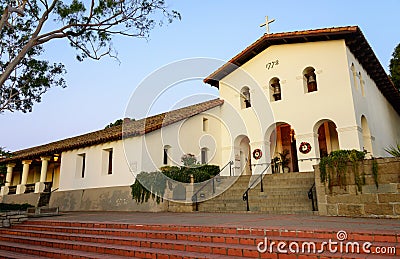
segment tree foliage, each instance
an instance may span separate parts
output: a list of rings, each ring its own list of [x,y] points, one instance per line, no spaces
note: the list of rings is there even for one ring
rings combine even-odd
[[[392,55],[392,59],[390,61],[389,68],[391,80],[392,80],[396,88],[400,91],[400,44],[398,44],[394,51]]]
[[[127,121],[132,122],[136,120],[134,119],[129,118],[126,118],[122,119],[118,119],[114,122],[109,124],[105,127],[105,129],[110,128],[116,126],[122,125],[125,122],[123,121]]]
[[[66,87],[63,77],[66,71],[63,64],[59,63],[51,64],[47,60],[41,59],[44,49],[43,44],[56,39],[64,39],[68,41],[71,47],[76,50],[76,56],[79,61],[89,58],[97,60],[105,56],[116,57],[116,52],[113,48],[112,43],[113,36],[118,35],[133,37],[147,37],[151,29],[165,21],[169,23],[176,19],[180,19],[180,14],[175,11],[169,11],[164,0],[110,0],[86,1],[72,0],[68,1],[54,0],[50,1],[46,0],[0,0],[0,11],[2,15],[0,22],[0,33],[1,37],[0,48],[0,114],[6,110],[12,111],[19,110],[25,112],[31,111],[34,103],[41,101],[41,97],[50,87],[57,86]]]

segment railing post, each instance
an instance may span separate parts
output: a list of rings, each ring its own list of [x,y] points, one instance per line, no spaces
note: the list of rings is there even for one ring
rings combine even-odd
[[[195,210],[196,211],[198,211],[198,205],[197,198],[197,194],[194,195]]]
[[[316,211],[316,207],[314,203],[315,203],[314,200],[314,193],[315,183],[314,183],[308,192],[308,198],[311,199],[312,203],[312,211]]]
[[[232,167],[233,161],[228,162],[230,163],[230,176],[232,176]]]
[[[247,189],[245,193],[243,195],[243,200],[247,201],[246,202],[246,207],[247,211],[250,211],[249,207],[248,194],[249,189]]]
[[[215,192],[215,185],[214,178],[212,178],[212,185],[213,195]]]

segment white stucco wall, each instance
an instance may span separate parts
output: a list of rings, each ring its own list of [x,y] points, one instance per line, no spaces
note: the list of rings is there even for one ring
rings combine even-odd
[[[372,151],[373,156],[378,157],[388,156],[384,149],[400,140],[400,116],[379,90],[375,82],[370,77],[365,70],[354,56],[349,49],[346,49],[347,59],[347,67],[351,85],[353,100],[355,108],[355,114],[356,122],[360,132],[360,142],[362,147],[366,146],[362,133],[361,117],[365,116],[371,133]],[[353,63],[356,77],[353,76],[353,71],[350,69]]]
[[[161,130],[154,131],[143,136],[143,154],[142,167],[143,171],[153,171],[163,166],[163,152],[164,146],[168,146],[168,165],[182,165],[181,159],[182,155],[189,153],[195,155],[198,162],[201,162],[201,148],[208,148],[208,164],[214,164],[219,165],[221,162],[220,151],[220,145],[221,134],[227,134],[227,129],[223,127],[223,124],[220,119],[220,107],[216,107],[200,114],[162,128]],[[203,118],[208,119],[208,129],[203,132]]]
[[[209,159],[208,164],[214,164],[219,165],[221,160],[219,151],[220,145],[221,124],[219,120],[220,107],[217,107],[198,115],[181,121],[145,135],[79,149],[63,152],[61,158],[61,166],[59,178],[59,191],[79,189],[105,187],[124,186],[131,185],[134,181],[135,175],[143,171],[150,172],[158,169],[163,166],[163,148],[165,144],[171,147],[169,151],[170,161],[169,165],[182,165],[181,160],[182,155],[189,153],[194,154],[199,162],[201,158],[201,148],[207,147],[209,149],[208,156]],[[111,147],[113,150],[113,174],[107,174],[107,159],[104,155]],[[83,178],[81,176],[81,167],[78,163],[80,154],[85,154],[85,174]],[[203,132],[203,118],[208,118],[208,129]]]
[[[131,173],[125,158],[125,153],[123,147],[123,141],[116,141],[94,146],[85,148],[63,152],[61,156],[61,162],[59,186],[60,191],[68,190],[103,187],[118,186],[126,186],[132,184],[134,181],[134,177]],[[103,153],[105,149],[109,149],[113,148],[113,173],[109,175],[103,168]],[[138,168],[140,168],[141,152],[140,148],[141,144],[140,138],[132,138],[132,143],[131,148],[136,150],[138,164]],[[81,172],[77,165],[78,155],[84,153],[86,157],[85,174],[83,178],[81,176]]]
[[[273,123],[282,122],[290,124],[296,134],[297,150],[302,141],[309,142],[312,146],[311,152],[307,154],[298,153],[300,171],[307,171],[312,170],[312,165],[317,163],[317,160],[311,161],[305,159],[319,157],[319,153],[317,133],[318,127],[323,121],[330,120],[336,124],[339,137],[339,145],[341,149],[362,149],[358,127],[361,115],[355,113],[356,100],[353,100],[351,81],[347,56],[348,50],[343,40],[316,42],[271,46],[230,74],[220,81],[220,94],[225,103],[221,115],[230,127],[232,139],[222,138],[222,145],[228,145],[239,136],[244,135],[249,137],[251,149],[261,148],[266,156],[257,162],[270,162],[269,136]],[[318,92],[304,93],[303,70],[308,67],[314,67],[316,74],[318,86]],[[271,102],[269,81],[275,77],[280,78],[282,100]],[[240,89],[245,86],[249,86],[251,95],[252,108],[242,109],[240,105]],[[280,62],[272,68],[267,69],[266,64],[273,61]],[[377,98],[369,100],[369,102],[383,102]],[[244,128],[237,124],[239,120],[243,122]],[[231,107],[226,107],[228,103]]]

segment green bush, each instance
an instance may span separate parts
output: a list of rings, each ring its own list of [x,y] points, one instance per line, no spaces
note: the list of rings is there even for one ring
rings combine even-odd
[[[219,166],[213,165],[199,165],[194,167],[189,167],[165,166],[159,169],[161,171],[151,172],[142,172],[138,174],[135,183],[131,185],[131,191],[132,197],[136,202],[140,203],[147,202],[151,196],[153,200],[156,199],[157,204],[161,201],[165,191],[167,179],[169,178],[176,181],[184,183],[190,183],[191,174],[193,176],[195,184],[196,183],[205,181],[212,178],[219,173]],[[149,190],[143,186],[152,188]]]
[[[35,207],[31,205],[26,203],[22,204],[14,204],[4,203],[0,203],[0,210],[1,212],[8,211],[26,211],[26,209],[30,207]]]
[[[349,162],[353,167],[354,179],[357,186],[358,191],[361,191],[361,187],[365,184],[365,174],[363,170],[359,176],[358,163],[365,159],[365,152],[360,151],[354,150],[340,150],[331,152],[328,156],[322,157],[319,164],[320,170],[320,181],[323,183],[327,183],[331,191],[334,185],[340,186],[345,188],[347,184],[346,180],[346,176]]]
[[[385,151],[391,155],[395,157],[400,157],[400,143],[398,142],[397,141],[396,145],[393,145],[387,148],[385,148]]]

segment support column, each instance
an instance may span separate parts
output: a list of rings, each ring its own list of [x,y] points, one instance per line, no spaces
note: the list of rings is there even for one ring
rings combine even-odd
[[[27,182],[29,170],[30,165],[32,162],[32,160],[24,160],[22,161],[23,167],[22,176],[21,180],[21,184],[17,185],[16,195],[17,194],[21,194],[25,193],[26,186],[25,188],[25,186]]]
[[[48,167],[48,161],[52,158],[50,157],[41,157],[42,165],[41,167],[40,182],[36,182],[35,185],[35,193],[40,193],[44,191]]]
[[[350,126],[352,127],[347,127],[337,128],[340,149],[351,149],[362,150],[363,137],[361,128],[357,126]]]
[[[319,151],[318,138],[318,134],[314,133],[308,133],[304,134],[296,135],[296,148],[298,160],[299,171],[302,172],[309,172],[314,170],[312,165],[315,165],[319,163],[320,154]],[[300,151],[300,147],[302,142],[307,143],[311,146],[311,150],[309,152],[305,154],[301,152]]]
[[[6,181],[5,186],[9,186],[11,185],[12,177],[13,169],[16,165],[15,163],[11,163],[6,165],[7,167]]]
[[[1,189],[1,195],[7,195],[9,191],[9,186],[11,185],[13,169],[16,165],[15,163],[11,163],[6,165],[7,169],[7,172],[5,181],[5,187],[4,185]]]

